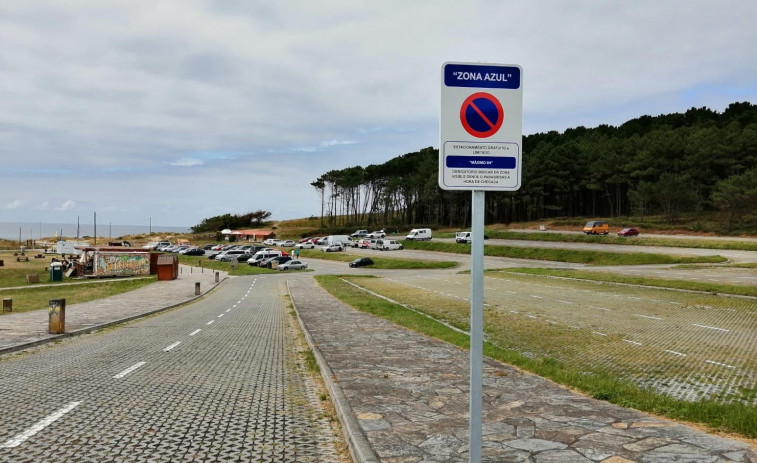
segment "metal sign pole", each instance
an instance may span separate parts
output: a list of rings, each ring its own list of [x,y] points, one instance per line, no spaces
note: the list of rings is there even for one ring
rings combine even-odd
[[[483,303],[484,287],[483,280],[484,234],[485,192],[480,190],[472,190],[471,270],[470,323],[470,393],[469,422],[469,462],[474,463],[481,463],[482,441],[483,357]]]

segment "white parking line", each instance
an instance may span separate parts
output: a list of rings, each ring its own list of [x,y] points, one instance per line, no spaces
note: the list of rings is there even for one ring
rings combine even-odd
[[[117,374],[112,378],[114,379],[119,379],[124,377],[142,366],[146,364],[147,363],[143,361],[141,362],[136,363],[138,364],[133,365]]]
[[[170,345],[163,349],[164,352],[167,352],[171,350],[181,344],[181,341],[178,341]]]
[[[663,320],[663,318],[658,317],[650,316],[639,314],[634,314],[634,316],[650,319],[657,320]]]
[[[573,303],[573,302],[561,300],[555,300],[558,302],[570,305],[574,304]]]
[[[676,355],[680,356],[685,357],[688,355],[680,352],[669,350],[664,350],[665,352]]]
[[[712,364],[719,366],[725,367],[731,369],[733,369],[737,367],[726,364],[710,360],[706,360],[705,363]]]
[[[607,311],[611,311],[611,309],[604,308],[602,307],[594,306],[590,306],[588,307],[593,308],[598,310]]]
[[[623,340],[623,341],[634,345],[641,346],[642,346],[642,343],[639,342],[626,339]]]
[[[189,334],[189,336],[193,336],[197,334],[203,330],[199,329],[196,329],[196,330]]]
[[[544,299],[540,296],[536,295],[530,295],[530,297],[538,299]]]
[[[48,426],[59,419],[82,403],[81,401],[75,401],[70,403],[39,421],[23,432],[17,435],[0,445],[0,448],[12,448],[16,447]]]
[[[720,331],[725,332],[729,332],[732,330],[717,327],[704,325],[696,324],[691,324],[694,326],[702,328]]]
[[[593,334],[599,335],[601,336],[605,336],[605,337],[608,335],[600,332],[598,332],[594,331]]]

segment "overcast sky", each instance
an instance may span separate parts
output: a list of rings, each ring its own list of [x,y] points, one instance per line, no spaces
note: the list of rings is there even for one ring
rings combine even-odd
[[[683,111],[704,106],[720,111],[735,101],[757,102],[757,1],[523,1],[383,0],[379,1],[123,0],[2,0],[0,12],[0,221],[73,223],[96,212],[100,223],[141,225],[192,226],[209,216],[269,210],[277,220],[320,214],[320,197],[309,184],[328,170],[377,163],[439,143],[440,67],[446,61],[517,64],[523,67],[523,135],[578,126],[617,125],[635,117]]]

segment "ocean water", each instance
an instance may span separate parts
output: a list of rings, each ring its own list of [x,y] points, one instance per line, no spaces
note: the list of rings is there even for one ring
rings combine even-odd
[[[15,241],[19,240],[19,232],[22,242],[31,239],[36,240],[42,238],[54,237],[62,233],[65,238],[77,238],[77,224],[49,223],[42,222],[34,223],[0,222],[0,238]],[[191,230],[187,227],[176,227],[149,225],[142,226],[134,225],[114,225],[97,223],[96,233],[97,238],[112,239],[127,235],[139,234],[168,232],[185,233]],[[85,224],[81,223],[78,227],[79,231],[78,237],[90,236],[95,237],[94,223]]]

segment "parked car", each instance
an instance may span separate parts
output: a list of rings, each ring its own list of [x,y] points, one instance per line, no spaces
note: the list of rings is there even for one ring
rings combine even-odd
[[[277,257],[272,257],[264,260],[259,263],[259,267],[268,268],[273,268],[273,263],[282,264],[293,259],[289,256],[275,256]]]
[[[600,234],[607,235],[609,232],[609,226],[606,222],[602,221],[588,221],[583,229],[584,233],[589,234],[595,234],[593,235]]]
[[[300,238],[299,243],[311,242],[310,241],[314,238],[312,237],[306,237],[301,239]]]
[[[216,256],[215,260],[226,262],[230,262],[233,260],[241,261],[245,261],[251,257],[246,251],[239,249],[233,249],[235,250],[230,250]]]
[[[356,238],[360,238],[365,237],[368,233],[368,231],[364,229],[360,230],[358,230],[350,235],[352,237]]]
[[[295,245],[295,248],[302,249],[314,249],[316,246],[313,242],[309,241],[305,241],[307,242],[302,242]]]
[[[343,251],[344,247],[340,244],[334,244],[330,245],[324,246],[320,249],[325,252],[336,252]]]
[[[248,265],[255,266],[259,266],[260,262],[266,259],[279,256],[284,255],[282,251],[270,250],[265,250],[263,251],[259,251],[256,253],[246,261]]]
[[[320,245],[322,246],[326,244],[328,237],[326,236],[318,238],[315,242],[315,244]]]
[[[395,240],[377,240],[377,249],[384,250],[402,250],[403,248],[402,244]]]
[[[299,260],[291,260],[286,262],[279,265],[277,269],[281,271],[290,270],[295,270],[306,269],[308,266],[308,264]]]
[[[618,232],[618,236],[638,236],[640,231],[636,228],[632,227],[627,227]]]
[[[205,250],[198,248],[194,247],[196,248],[191,248],[181,251],[180,254],[191,256],[201,256],[205,254]]]
[[[280,241],[278,245],[278,246],[283,247],[294,247],[296,243],[292,240],[287,240],[283,241]]]
[[[378,231],[373,231],[364,236],[367,238],[372,238],[374,239],[383,238],[387,235],[386,234],[384,230],[376,230]]]
[[[353,268],[358,267],[369,266],[374,264],[373,260],[367,257],[362,257],[351,261],[348,266]]]
[[[274,246],[279,240],[272,238],[270,238],[263,241],[263,244],[269,246]]]

